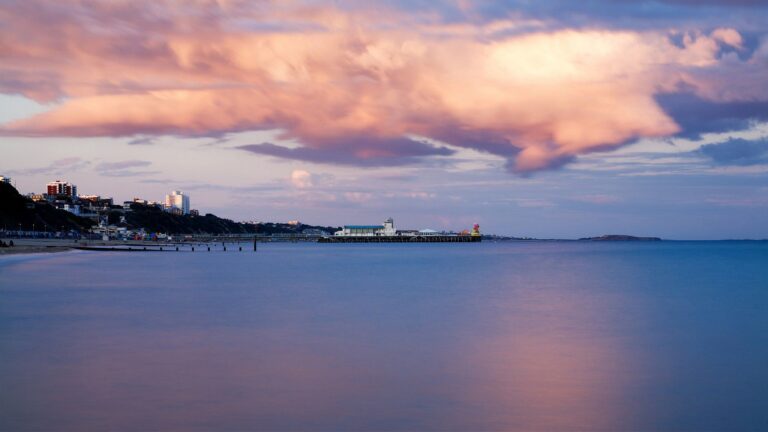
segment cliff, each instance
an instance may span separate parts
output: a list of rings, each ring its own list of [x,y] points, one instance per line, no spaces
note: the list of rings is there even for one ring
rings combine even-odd
[[[117,224],[121,216],[125,216],[125,225],[132,229],[144,228],[148,232],[161,232],[173,234],[272,234],[299,234],[306,229],[317,229],[332,233],[341,228],[305,225],[293,225],[277,223],[264,223],[256,224],[237,222],[210,214],[196,216],[188,215],[177,215],[169,213],[155,207],[134,203],[129,211],[123,213],[119,211],[113,211],[110,215],[109,222]]]
[[[85,231],[95,223],[88,219],[79,217],[66,211],[57,209],[46,203],[36,203],[18,193],[14,187],[7,183],[0,182],[0,228],[11,230],[21,229],[26,230],[52,231],[67,230]]]

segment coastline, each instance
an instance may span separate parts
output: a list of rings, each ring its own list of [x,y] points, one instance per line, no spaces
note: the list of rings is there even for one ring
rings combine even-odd
[[[11,239],[16,244],[12,247],[0,247],[0,258],[8,256],[45,254],[75,251],[82,247],[106,247],[110,246],[117,247],[121,246],[146,247],[169,247],[175,245],[181,245],[199,242],[164,243],[140,241],[105,242],[100,240],[80,242],[58,239]],[[590,243],[621,243],[625,242],[638,243],[655,243],[659,241],[672,242],[742,242],[746,241],[753,242],[759,242],[768,241],[768,239],[749,239],[695,240],[664,240],[660,239],[655,241],[628,239],[608,239],[604,238],[594,239],[532,239],[508,238],[492,236],[483,240],[488,243],[511,242],[545,242]],[[200,244],[220,243],[200,240]],[[334,243],[349,243],[347,242],[330,242]],[[384,241],[380,243],[390,243]]]
[[[38,245],[40,246],[32,245],[21,245],[17,246],[0,248],[0,256],[7,256],[23,254],[30,254],[51,253],[64,252],[74,250],[69,246],[52,246]]]
[[[93,246],[101,245],[105,246],[109,244],[102,241],[97,241],[77,242],[70,239],[28,239],[23,238],[19,239],[15,238],[11,239],[3,239],[6,243],[10,240],[14,241],[14,246],[10,247],[0,247],[0,257],[7,256],[13,256],[23,254],[40,254],[66,252],[76,250],[77,247],[86,245]],[[141,242],[130,242],[133,243],[143,243]]]

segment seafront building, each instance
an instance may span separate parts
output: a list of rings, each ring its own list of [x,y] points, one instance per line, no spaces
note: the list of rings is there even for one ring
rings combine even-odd
[[[135,197],[130,201],[123,201],[123,207],[125,211],[131,211],[131,205],[136,204],[163,209],[165,208],[165,204],[157,201],[148,200],[136,197]]]
[[[110,211],[114,203],[113,198],[109,197],[102,197],[99,195],[80,195],[78,198],[81,204],[89,208],[93,211]]]
[[[47,194],[52,197],[65,196],[71,198],[77,198],[77,189],[76,185],[61,180],[57,180],[47,184],[46,188]]]
[[[180,191],[172,191],[171,194],[166,195],[165,200],[165,210],[169,212],[174,213],[186,215],[190,213],[190,197]]]

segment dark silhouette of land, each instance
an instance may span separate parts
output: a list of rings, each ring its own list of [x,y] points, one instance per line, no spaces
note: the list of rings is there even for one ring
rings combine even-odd
[[[332,234],[341,228],[334,227],[279,223],[251,223],[237,222],[211,214],[199,215],[182,215],[169,213],[158,207],[133,202],[128,210],[121,206],[114,206],[106,212],[108,223],[134,230],[143,229],[148,233],[158,232],[172,234],[257,234],[261,235],[282,234],[300,234],[306,230],[317,230]],[[86,232],[97,223],[91,219],[77,216],[67,211],[55,208],[52,204],[45,201],[35,202],[19,193],[12,185],[0,182],[0,227],[6,231],[69,231]]]
[[[599,237],[594,237],[580,238],[579,241],[660,241],[663,239],[656,237],[639,237],[627,235],[604,235]]]

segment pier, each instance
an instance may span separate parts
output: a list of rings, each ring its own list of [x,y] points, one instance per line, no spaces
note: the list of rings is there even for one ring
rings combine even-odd
[[[420,236],[407,236],[395,235],[393,236],[342,236],[324,237],[317,239],[318,243],[458,243],[479,242],[483,241],[481,236],[461,235],[442,235]]]
[[[346,225],[339,231],[335,232],[333,236],[325,236],[318,238],[317,243],[457,243],[482,242],[482,237],[479,230],[479,225],[475,224],[471,232],[466,230],[461,233],[439,233],[432,229],[414,230],[397,230],[391,217],[386,219],[382,225]]]

